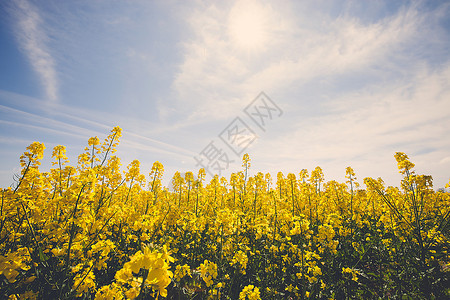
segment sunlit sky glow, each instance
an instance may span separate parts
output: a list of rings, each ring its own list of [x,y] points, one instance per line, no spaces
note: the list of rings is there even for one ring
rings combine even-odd
[[[74,165],[92,135],[104,139],[115,125],[122,127],[123,133],[117,154],[121,158],[123,169],[134,159],[141,160],[141,173],[148,175],[154,161],[162,162],[166,170],[164,179],[167,184],[175,171],[199,171],[194,158],[212,141],[234,160],[222,176],[241,170],[240,159],[218,137],[237,116],[245,121],[257,137],[247,150],[252,160],[251,175],[259,171],[271,173],[274,178],[278,171],[298,174],[304,167],[310,171],[321,165],[327,180],[344,181],[346,166],[352,166],[360,183],[367,177],[382,177],[388,185],[398,186],[400,178],[394,157],[396,151],[406,152],[415,164],[417,173],[433,175],[435,188],[444,187],[450,176],[450,1],[339,1],[335,0],[287,1],[105,1],[13,0],[0,2],[0,183],[3,188],[13,184],[13,175],[20,172],[19,157],[33,141],[43,142],[47,147],[42,169],[49,170],[52,147],[65,144],[70,161]],[[263,91],[282,111],[281,116],[273,118],[263,130],[250,120],[243,110]]]
[[[262,4],[255,1],[238,1],[232,8],[230,11],[227,25],[231,43],[238,49],[256,53],[257,54],[265,48],[266,44],[270,43],[269,34],[275,24],[270,24],[270,15],[272,12],[269,8],[265,8]]]

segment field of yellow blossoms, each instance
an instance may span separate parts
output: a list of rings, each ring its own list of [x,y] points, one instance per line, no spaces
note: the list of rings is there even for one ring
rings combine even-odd
[[[162,186],[163,165],[155,161],[151,170],[140,170],[139,160],[132,161],[123,171],[118,157],[114,155],[122,130],[117,126],[103,142],[96,137],[89,139],[85,152],[79,155],[76,166],[69,165],[63,145],[55,147],[52,152],[53,166],[47,173],[39,169],[45,146],[35,141],[20,158],[22,170],[13,186],[2,189],[0,219],[0,299],[306,299],[448,299],[450,295],[449,281],[450,193],[432,190],[432,177],[414,173],[414,165],[403,152],[394,154],[403,177],[400,188],[386,187],[381,179],[365,178],[359,182],[350,166],[346,170],[347,182],[326,181],[319,166],[310,172],[302,170],[295,174],[277,174],[277,178],[261,173],[249,177],[250,159],[244,154],[242,168],[228,178],[215,177],[206,183],[204,169],[195,174],[188,172],[182,177],[177,171],[172,180],[173,190]]]

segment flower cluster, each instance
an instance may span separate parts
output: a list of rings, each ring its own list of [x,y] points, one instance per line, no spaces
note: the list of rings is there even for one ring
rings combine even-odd
[[[204,281],[205,282],[207,287],[211,286],[213,283],[213,279],[217,278],[218,273],[217,272],[217,265],[214,263],[207,260],[206,260],[201,264],[199,268],[201,276]]]
[[[245,286],[239,295],[239,299],[242,300],[248,299],[249,300],[259,300],[261,299],[260,294],[258,287],[256,287],[252,285],[247,285],[249,286]]]
[[[238,265],[238,267],[241,273],[245,275],[246,273],[245,271],[247,267],[248,259],[247,255],[242,251],[240,249],[234,256],[232,260],[232,264],[234,265]]]
[[[343,268],[342,269],[342,273],[345,274],[349,274],[353,277],[351,279],[354,281],[358,281],[358,277],[357,275],[359,274],[357,270],[347,267]]]
[[[130,261],[124,264],[123,268],[116,273],[116,280],[120,285],[130,287],[125,293],[129,299],[134,299],[140,294],[140,290],[147,287],[165,297],[167,296],[167,292],[166,288],[170,283],[173,276],[172,272],[169,269],[169,263],[175,261],[169,254],[165,246],[160,250],[151,250],[149,247],[145,246],[143,251],[139,251],[130,257]],[[142,278],[139,276],[141,269],[145,271]]]

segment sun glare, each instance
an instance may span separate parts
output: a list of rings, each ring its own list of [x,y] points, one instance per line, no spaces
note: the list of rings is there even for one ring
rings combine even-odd
[[[268,34],[267,13],[262,6],[252,1],[239,1],[232,9],[229,16],[229,23],[228,27],[229,31],[229,36],[234,46],[241,49],[253,52],[263,48],[268,38]]]

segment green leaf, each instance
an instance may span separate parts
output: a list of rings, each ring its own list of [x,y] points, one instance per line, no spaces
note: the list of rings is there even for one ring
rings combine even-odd
[[[43,262],[48,260],[48,258],[43,252],[41,247],[39,247],[39,257],[41,262]]]

